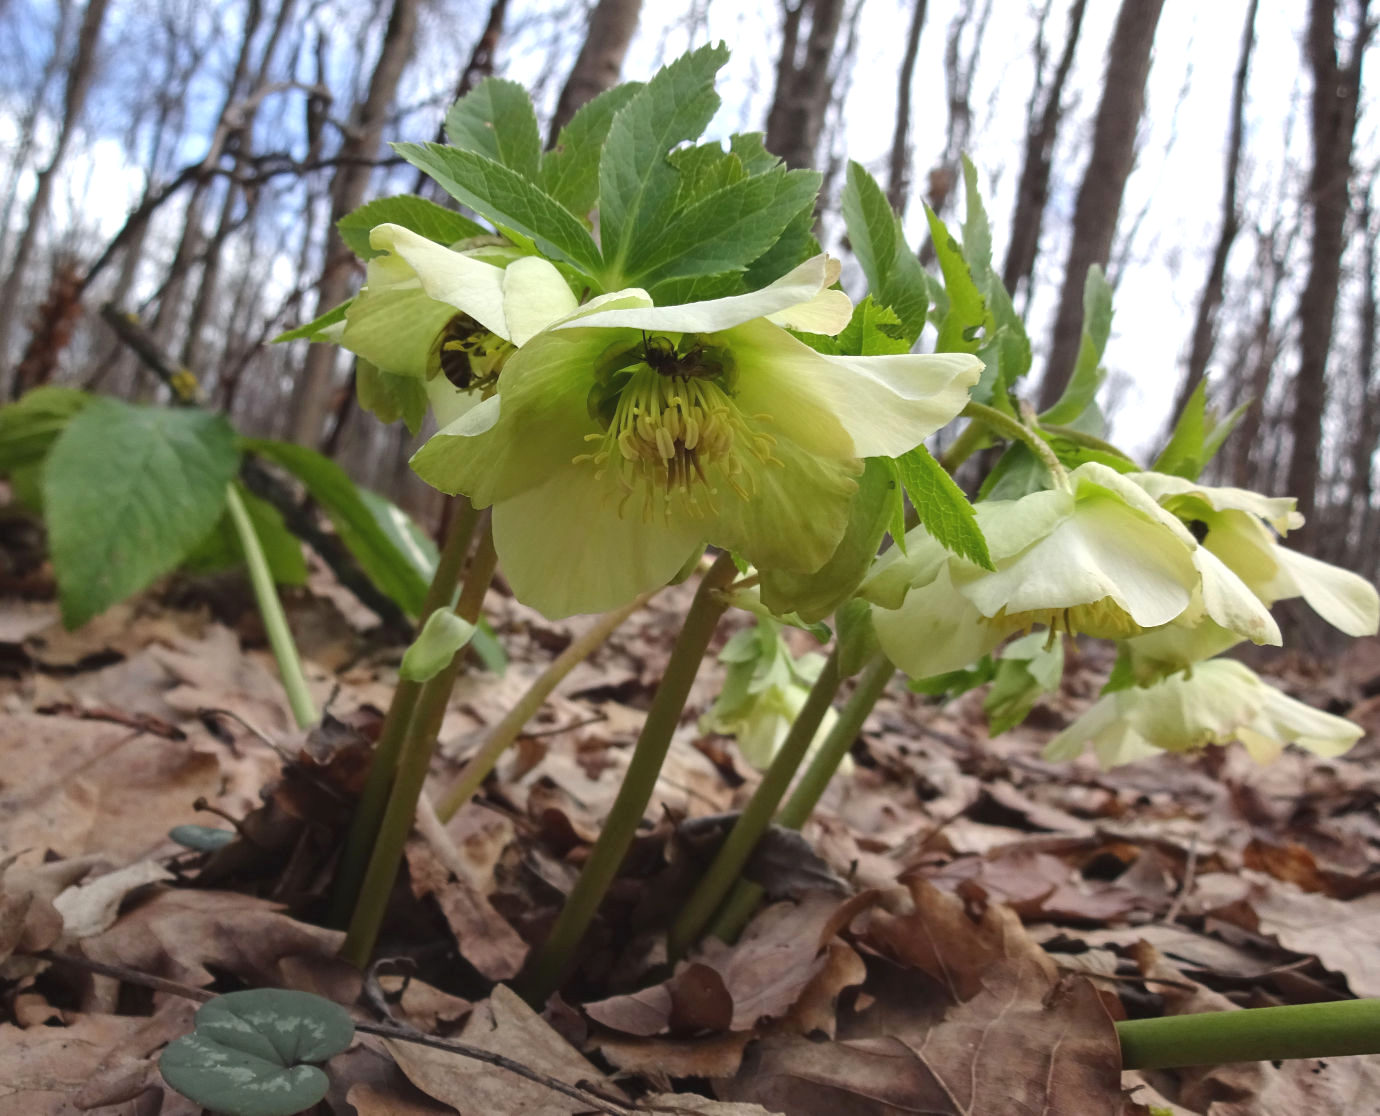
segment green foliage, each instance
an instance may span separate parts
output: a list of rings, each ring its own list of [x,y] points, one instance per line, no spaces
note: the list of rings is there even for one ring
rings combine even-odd
[[[488,230],[456,212],[423,198],[411,195],[400,195],[379,199],[366,203],[337,221],[336,227],[348,247],[361,259],[367,260],[381,253],[370,246],[369,234],[374,227],[381,224],[396,224],[441,244],[449,245],[472,237],[490,235]]]
[[[938,463],[924,446],[919,446],[896,460],[901,481],[926,531],[937,541],[954,553],[986,569],[994,569],[985,539],[977,522],[974,509],[947,471]]]
[[[438,674],[449,665],[456,653],[472,639],[477,628],[447,608],[441,608],[434,611],[427,619],[420,633],[404,653],[398,675],[405,680],[422,683]]]
[[[173,409],[130,405],[110,398],[94,398],[70,420],[51,448],[44,471],[43,497],[63,620],[68,627],[78,626],[177,567],[217,523],[224,506],[226,488],[237,472],[239,459],[233,431],[224,417],[191,408]]]
[[[1012,642],[997,655],[992,686],[983,702],[991,734],[1001,734],[1023,722],[1040,697],[1057,689],[1061,683],[1065,659],[1062,638],[1042,632],[1035,632]]]
[[[330,326],[344,321],[348,309],[353,299],[349,299],[309,322],[282,333],[273,338],[273,344],[297,340],[306,340],[320,343],[329,339],[320,335],[322,330]]]
[[[874,656],[881,652],[873,624],[872,606],[857,597],[841,606],[836,616],[838,647],[838,666],[840,677],[847,678],[861,671]]]
[[[952,352],[977,353],[993,337],[994,321],[961,246],[941,219],[926,205],[926,215],[944,281],[947,303],[938,322],[939,335],[936,345],[936,352]]]
[[[330,1082],[317,1064],[345,1051],[354,1037],[354,1025],[343,1008],[327,999],[307,993],[274,988],[230,993],[207,1002],[196,1011],[194,1032],[170,1043],[158,1062],[161,1074],[171,1088],[208,1109],[237,1116],[291,1116],[315,1105],[325,1096]]]
[[[307,569],[300,540],[289,531],[281,515],[275,507],[246,490],[238,481],[234,481],[264,553],[274,581],[281,585],[301,585],[306,583]],[[245,560],[242,543],[227,510],[209,534],[199,542],[181,563],[181,568],[191,573],[212,573],[242,564]]]
[[[92,397],[77,389],[53,386],[41,386],[26,393],[19,401],[0,408],[0,474],[7,474],[42,462],[53,443],[72,418],[88,404]]]
[[[1195,388],[1178,419],[1168,442],[1153,464],[1154,470],[1196,480],[1209,461],[1213,458],[1250,405],[1250,401],[1241,404],[1219,421],[1206,402],[1207,380],[1203,379]]]
[[[416,435],[424,422],[429,406],[425,384],[416,376],[394,374],[380,369],[370,362],[361,358],[356,361],[355,386],[360,407],[387,425],[402,418],[410,434]]]
[[[584,216],[596,205],[599,189],[599,167],[602,150],[615,116],[642,88],[642,83],[628,82],[609,89],[581,107],[558,135],[555,146],[542,157],[539,181],[541,188],[574,214]]]
[[[842,211],[851,245],[868,282],[871,297],[894,312],[902,325],[908,349],[916,340],[924,326],[929,308],[925,272],[906,241],[900,223],[875,179],[858,163],[850,161],[842,201]]]
[[[445,127],[448,140],[453,147],[483,156],[508,168],[529,181],[537,180],[542,157],[542,142],[535,113],[527,91],[522,85],[509,80],[491,77],[482,81],[466,96],[455,103],[447,113]]]
[[[1070,425],[1099,434],[1105,425],[1095,400],[1095,396],[1107,373],[1100,363],[1109,336],[1112,318],[1112,291],[1100,267],[1094,265],[1089,269],[1084,286],[1084,313],[1082,335],[1074,370],[1065,391],[1054,405],[1040,416],[1041,421],[1053,424]]]

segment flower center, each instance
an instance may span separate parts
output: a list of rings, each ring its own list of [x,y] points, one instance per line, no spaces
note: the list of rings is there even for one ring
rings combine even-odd
[[[621,515],[635,495],[641,494],[643,519],[649,521],[659,511],[668,522],[677,504],[694,519],[714,513],[720,483],[744,500],[750,499],[755,487],[750,469],[744,465],[744,454],[763,464],[781,464],[771,453],[776,439],[752,427],[721,385],[717,373],[706,375],[700,362],[680,366],[661,352],[636,364],[618,392],[604,432],[586,435],[586,441],[599,443],[595,452],[577,456],[573,461],[593,463],[598,480],[612,469],[622,492]]]
[[[451,318],[441,330],[434,347],[435,367],[452,385],[463,391],[479,391],[489,395],[496,385],[503,365],[516,348],[512,343],[487,330],[467,314],[460,313]]]
[[[1072,635],[1083,634],[1096,638],[1121,639],[1141,634],[1145,630],[1110,596],[1093,602],[1058,609],[1040,609],[1017,613],[1000,612],[991,620],[1009,632],[1029,632],[1037,625],[1044,625],[1049,629],[1051,641],[1057,633],[1062,632]]]

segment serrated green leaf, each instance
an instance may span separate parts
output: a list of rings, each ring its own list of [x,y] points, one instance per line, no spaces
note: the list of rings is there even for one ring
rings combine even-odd
[[[599,173],[600,228],[605,266],[603,278],[608,288],[627,286],[627,276],[646,271],[641,261],[656,249],[675,197],[679,175],[666,156],[680,144],[697,139],[713,117],[721,100],[714,88],[714,77],[729,57],[727,48],[719,43],[692,51],[663,68],[616,114],[605,143]]]
[[[308,572],[300,540],[290,532],[277,508],[246,490],[239,482],[235,480],[236,487],[248,513],[275,582],[281,585],[305,585]],[[223,514],[213,530],[193,548],[181,564],[183,570],[192,574],[212,573],[242,564],[244,556],[239,534],[227,511]]]
[[[239,459],[234,432],[223,416],[191,408],[174,409],[131,405],[109,398],[94,398],[75,415],[51,447],[44,470],[44,506],[64,625],[75,628],[169,572],[213,529],[224,507],[226,488],[237,472]]]
[[[741,272],[726,272],[726,273],[702,275],[672,279],[651,285],[647,289],[656,306],[667,306],[714,299],[742,293],[748,289]]]
[[[626,268],[629,279],[645,285],[677,278],[742,269],[768,250],[803,206],[812,205],[821,179],[817,172],[775,170],[766,175],[740,181],[709,194],[674,217],[658,234],[655,246],[639,256],[637,265]]]
[[[356,361],[355,386],[360,407],[388,425],[402,418],[410,434],[416,435],[425,419],[429,406],[429,402],[424,382],[416,376],[402,375],[383,371],[370,362],[361,358]]]
[[[461,214],[423,198],[410,194],[377,199],[361,206],[337,221],[336,227],[345,243],[361,260],[367,260],[383,253],[370,247],[369,236],[371,230],[381,224],[397,224],[433,241],[449,246],[471,237],[491,235],[489,231]]]
[[[348,299],[309,322],[282,333],[272,339],[272,343],[281,343],[296,340],[306,340],[316,342],[323,342],[329,340],[319,336],[320,331],[331,325],[344,321],[348,309],[354,299]]]
[[[399,669],[399,677],[412,682],[425,682],[439,673],[449,665],[457,652],[472,640],[477,629],[448,608],[441,608],[434,611],[427,619],[416,639],[405,651]]]
[[[1031,345],[1022,320],[1016,312],[1009,293],[993,267],[990,226],[978,186],[976,169],[965,154],[962,159],[965,182],[965,220],[962,226],[964,255],[976,284],[985,297],[993,322],[993,335],[978,353],[985,363],[985,372],[971,395],[979,402],[989,403],[1008,413],[1015,414],[1008,395],[1015,382],[1029,371],[1032,361]]]
[[[372,582],[410,616],[420,615],[430,575],[422,574],[418,559],[421,543],[400,534],[390,515],[382,518],[376,510],[386,500],[356,485],[339,465],[315,451],[291,443],[251,439],[244,442],[245,449],[274,462],[297,477],[333,523],[339,537]]]
[[[1048,470],[1024,443],[1012,443],[1002,455],[984,481],[979,491],[979,500],[995,499],[1012,500],[1046,488],[1048,480]]]
[[[990,339],[993,333],[994,322],[985,297],[979,287],[960,245],[937,214],[926,203],[925,210],[947,297],[947,306],[939,326],[939,333],[935,352],[977,353]]]
[[[792,217],[773,245],[764,253],[752,262],[743,274],[744,287],[748,290],[758,290],[782,277],[801,263],[821,253],[822,249],[813,233],[815,214],[814,200],[810,200]]]
[[[782,159],[765,148],[765,135],[759,131],[750,133],[736,133],[730,137],[729,143],[731,152],[738,157],[746,173],[750,176],[763,174],[782,164]]]
[[[602,267],[598,248],[584,223],[541,189],[506,166],[478,154],[434,144],[394,144],[395,151],[414,166],[428,174],[454,198],[497,225],[507,226],[532,239],[544,255],[569,263],[593,279]]]
[[[526,89],[515,81],[489,76],[454,104],[446,115],[445,128],[450,144],[456,148],[476,153],[505,166],[529,181],[536,181],[542,157],[542,143],[534,109]]]
[[[539,182],[543,190],[577,216],[584,216],[593,209],[598,199],[599,183],[599,165],[603,146],[616,113],[643,87],[641,82],[624,82],[602,93],[581,107],[560,132],[554,147],[542,157]]]
[[[740,159],[734,154],[724,150],[721,144],[712,142],[675,150],[667,157],[678,173],[677,189],[672,205],[672,210],[679,211],[698,201],[710,193],[746,179],[748,175]]]
[[[988,570],[994,569],[985,539],[977,522],[974,509],[956,483],[923,445],[896,459],[900,478],[922,524],[928,533],[950,551]]]
[[[1057,689],[1061,682],[1064,666],[1064,650],[1062,638],[1055,636],[1051,642],[1049,633],[1037,632],[1012,642],[998,655],[992,686],[983,703],[990,733],[996,735],[1007,731],[1024,721],[1040,697]]]
[[[342,1007],[313,994],[279,989],[261,989],[227,994],[207,1002],[196,1012],[194,1032],[171,1043],[159,1059],[159,1069],[168,1086],[202,1106],[231,1116],[291,1116],[315,1105],[324,1097],[330,1082],[316,1064],[344,1051],[353,1039],[354,1025]]]
[[[0,408],[0,474],[9,474],[15,470],[39,464],[46,456],[53,443],[72,418],[94,398],[80,389],[46,385],[32,389],[16,402]]]
[[[911,348],[903,325],[893,309],[877,302],[871,294],[855,305],[849,324],[837,336],[837,353],[852,355],[894,355],[906,353]]]
[[[1216,422],[1206,403],[1207,380],[1200,381],[1186,403],[1165,446],[1152,466],[1154,470],[1196,480],[1251,404],[1247,401],[1239,405],[1220,422]]]
[[[1095,396],[1107,374],[1100,363],[1109,337],[1112,319],[1112,290],[1099,266],[1093,265],[1089,270],[1084,284],[1082,336],[1073,374],[1059,400],[1039,417],[1041,421],[1059,425],[1074,425],[1095,402]]]
[[[850,242],[867,279],[872,296],[895,312],[902,323],[909,343],[914,344],[925,324],[929,303],[925,272],[906,242],[900,223],[876,180],[858,163],[850,161],[841,206]]]

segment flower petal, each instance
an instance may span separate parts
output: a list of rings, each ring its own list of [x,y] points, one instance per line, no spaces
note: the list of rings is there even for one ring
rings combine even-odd
[[[872,619],[878,640],[887,657],[912,679],[926,678],[964,668],[994,648],[1002,639],[1001,631],[986,621],[965,597],[956,591],[950,578],[948,564],[943,564],[933,582],[911,589],[899,609],[873,608]]]
[[[1142,487],[1161,504],[1172,507],[1175,497],[1188,496],[1199,498],[1218,511],[1234,510],[1247,513],[1269,524],[1282,535],[1302,525],[1302,516],[1295,511],[1296,501],[1293,497],[1270,497],[1245,489],[1229,486],[1208,486],[1180,477],[1156,472],[1128,473],[1128,478]]]
[[[537,333],[578,309],[578,303],[566,280],[550,262],[540,257],[528,256],[519,259],[510,264],[503,273],[504,311],[512,343],[521,347]]]
[[[369,286],[348,307],[338,343],[386,372],[423,378],[427,375],[437,337],[456,312],[452,306],[432,299],[418,286]]]
[[[474,391],[463,391],[452,384],[443,376],[437,375],[424,382],[429,404],[439,427],[443,429],[450,426],[477,406],[482,400],[481,392]]]
[[[1192,552],[1193,562],[1200,572],[1202,599],[1207,615],[1219,625],[1258,644],[1282,645],[1282,636],[1277,624],[1264,604],[1212,551],[1202,545]]]
[[[500,568],[518,599],[554,619],[580,613],[604,612],[622,606],[638,594],[669,583],[704,542],[700,527],[682,520],[645,522],[635,508],[619,516],[619,491],[608,477],[600,483],[588,467],[567,464],[543,482],[495,505],[492,523]]]
[[[412,268],[427,295],[470,316],[486,328],[506,339],[510,339],[504,308],[504,271],[437,243],[398,225],[385,224],[374,227],[370,235],[371,248],[393,253]]]
[[[1380,627],[1380,600],[1375,587],[1359,575],[1282,546],[1275,546],[1274,554],[1281,567],[1281,578],[1269,588],[1272,594],[1279,590],[1274,600],[1301,595],[1311,608],[1326,621],[1346,634],[1356,637],[1375,635]]]

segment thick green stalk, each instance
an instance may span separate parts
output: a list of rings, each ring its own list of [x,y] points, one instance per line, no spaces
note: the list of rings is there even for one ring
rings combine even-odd
[[[267,560],[244,503],[235,484],[227,486],[227,508],[243,550],[253,589],[269,643],[278,665],[282,682],[292,711],[299,728],[306,728],[317,723],[318,714],[308,689],[302,666]]]
[[[839,718],[822,743],[775,822],[785,828],[798,829],[808,820],[824,791],[895,672],[895,668],[885,657],[878,655],[864,669],[853,693],[840,711]],[[763,890],[760,885],[740,879],[712,924],[711,933],[726,941],[735,940],[761,901]]]
[[[481,749],[466,765],[456,782],[436,805],[437,817],[445,823],[472,797],[504,752],[564,678],[608,639],[611,634],[634,612],[644,606],[653,594],[647,592],[621,608],[605,614],[560,653],[492,730]]]
[[[974,419],[961,431],[955,440],[939,457],[939,462],[947,472],[953,473],[974,453],[983,447],[989,432],[983,423]]]
[[[376,743],[362,792],[356,806],[336,874],[328,923],[333,926],[344,926],[354,910],[371,850],[375,844],[396,771],[398,756],[422,688],[421,683],[399,678]],[[459,497],[419,618],[423,625],[434,610],[450,605],[480,514],[465,496]]]
[[[1105,440],[1068,426],[1046,424],[1040,423],[1040,429],[1046,433],[1069,441],[1081,446],[1116,457],[1138,468],[1142,468],[1137,461],[1118,447]]]
[[[628,770],[599,837],[549,936],[540,948],[523,980],[525,997],[532,1003],[544,1003],[558,985],[625,856],[652,796],[672,738],[702,660],[727,603],[720,591],[729,585],[736,572],[731,556],[724,552],[702,578],[641,731]]]
[[[1057,488],[1066,489],[1069,483],[1066,470],[1048,443],[1036,432],[996,408],[970,401],[961,412],[966,417],[985,424],[988,428],[1010,440],[1022,442],[1037,456],[1048,471]],[[948,462],[946,454],[945,468],[951,468]]]
[[[1153,1019],[1123,1021],[1116,1024],[1125,1069],[1149,1069],[1221,1064],[1230,1062],[1320,1058],[1380,1053],[1380,998],[1190,1014]]]
[[[449,665],[422,685],[398,758],[396,774],[342,949],[342,958],[359,967],[365,967],[372,952],[401,862],[404,844],[411,829],[434,747],[464,655],[463,648],[454,655]],[[486,521],[455,609],[456,614],[471,624],[476,622],[496,565],[492,534]]]
[[[669,934],[668,949],[671,961],[676,960],[697,940],[730,891],[759,840],[766,831],[837,693],[841,680],[838,665],[838,649],[835,645],[772,763],[723,843],[710,866],[678,914]]]

